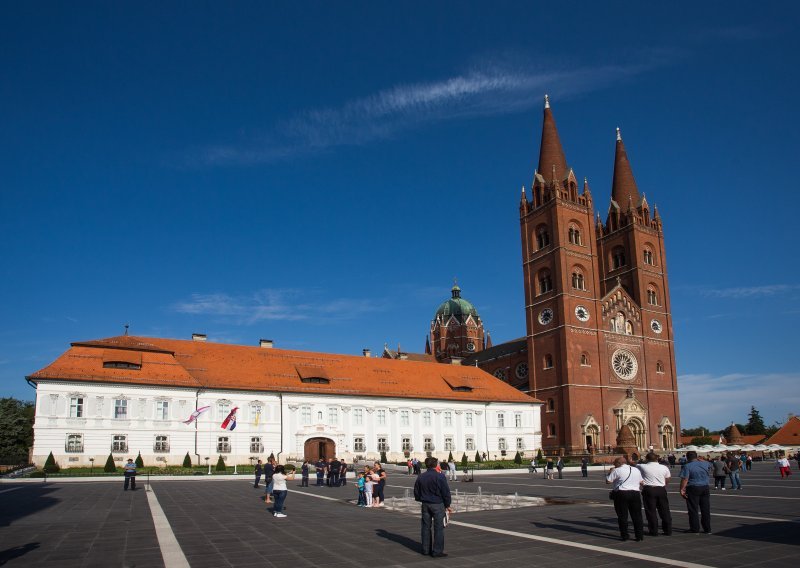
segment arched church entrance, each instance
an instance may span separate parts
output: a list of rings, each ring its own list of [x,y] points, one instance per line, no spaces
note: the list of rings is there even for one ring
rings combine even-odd
[[[314,462],[320,459],[326,460],[326,459],[335,457],[336,444],[331,438],[315,437],[306,441],[304,447],[304,459]]]

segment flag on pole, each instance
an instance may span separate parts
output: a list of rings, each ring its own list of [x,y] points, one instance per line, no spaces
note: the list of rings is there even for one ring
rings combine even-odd
[[[257,426],[258,426],[260,422],[261,412],[260,408],[258,408],[255,412],[254,425]]]
[[[239,407],[234,407],[222,423],[221,428],[231,431],[235,429],[236,425],[236,413]]]
[[[204,406],[195,410],[187,420],[183,421],[184,424],[190,424],[196,420],[199,416],[211,408],[210,406]]]

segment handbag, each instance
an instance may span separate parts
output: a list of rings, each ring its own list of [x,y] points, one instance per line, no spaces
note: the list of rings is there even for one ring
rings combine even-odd
[[[616,489],[612,489],[609,493],[609,499],[613,501],[620,490],[618,489],[620,488],[614,488]],[[626,482],[629,478],[632,472],[632,468],[629,464],[629,473],[625,480],[620,484],[620,486]]]

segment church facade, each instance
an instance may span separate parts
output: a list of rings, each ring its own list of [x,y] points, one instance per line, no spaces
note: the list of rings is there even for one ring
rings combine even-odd
[[[672,450],[677,444],[680,427],[673,333],[662,219],[638,189],[619,128],[616,135],[614,167],[608,211],[605,221],[595,211],[595,202],[586,178],[581,185],[566,159],[550,104],[546,97],[538,165],[529,189],[523,186],[519,209],[526,337],[490,347],[465,359],[464,365],[476,365],[545,403],[542,416],[543,446],[548,453],[590,453],[615,447],[617,434],[623,425],[628,425],[639,449]]]

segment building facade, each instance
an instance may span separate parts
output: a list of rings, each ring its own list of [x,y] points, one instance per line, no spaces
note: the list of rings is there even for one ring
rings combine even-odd
[[[348,459],[379,459],[383,451],[392,462],[409,456],[446,458],[451,451],[456,459],[479,452],[493,456],[514,455],[518,450],[528,458],[541,447],[540,403],[478,369],[451,365],[271,349],[271,343],[256,347],[211,343],[198,336],[194,341],[123,336],[72,344],[69,350],[50,365],[27,378],[37,390],[33,458],[41,466],[51,451],[60,466],[102,466],[110,453],[118,463],[140,453],[147,466],[180,465],[187,453],[195,464],[215,463],[219,455],[230,465],[251,463],[273,453],[282,461],[338,456]],[[230,431],[221,428],[221,423],[236,407],[237,427]],[[195,410],[210,407],[193,422],[185,423]]]

